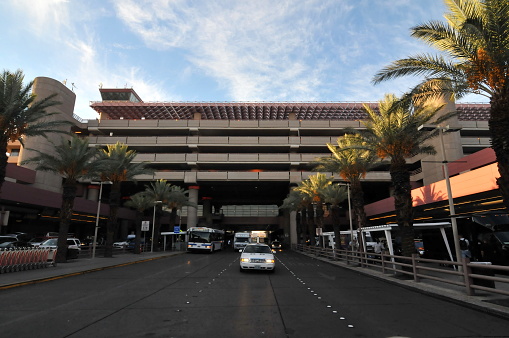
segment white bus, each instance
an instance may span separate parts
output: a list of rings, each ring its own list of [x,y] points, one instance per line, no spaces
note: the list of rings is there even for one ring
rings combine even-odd
[[[208,252],[212,252],[223,249],[224,239],[224,231],[216,229],[204,227],[192,227],[187,230],[188,239],[187,248],[187,252],[194,251]]]

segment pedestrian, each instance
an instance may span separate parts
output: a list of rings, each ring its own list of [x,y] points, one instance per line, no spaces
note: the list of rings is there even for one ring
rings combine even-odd
[[[460,235],[459,244],[462,258],[470,258],[472,257],[471,253],[469,249],[469,242],[466,238],[465,239],[461,233]]]
[[[375,254],[381,255],[380,254],[382,253],[383,247],[383,246],[379,239],[377,239],[374,246],[374,250]]]
[[[482,241],[480,247],[481,260],[485,262],[489,262],[493,263],[494,258],[495,260],[496,254],[495,247],[489,242],[488,237],[485,237]]]

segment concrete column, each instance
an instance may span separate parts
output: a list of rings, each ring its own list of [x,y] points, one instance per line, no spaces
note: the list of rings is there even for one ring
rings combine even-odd
[[[423,157],[421,165],[423,173],[423,184],[428,185],[444,179],[443,167],[442,163],[443,157],[440,137],[436,137],[429,142],[434,147],[437,152],[434,156],[431,155]],[[445,157],[448,162],[454,161],[463,157],[463,152],[460,132],[443,132],[443,139],[445,150]],[[445,104],[443,108],[437,113],[437,117],[455,110],[455,102],[444,98],[430,104]],[[447,126],[454,127],[459,127],[460,125],[457,115],[440,124],[443,129]]]
[[[74,123],[73,114],[76,96],[66,85],[56,80],[45,77],[36,77],[34,81],[32,92],[37,95],[36,100],[41,100],[55,93],[58,95],[53,99],[62,103],[61,104],[48,108],[46,112],[57,112],[58,114],[46,117],[49,120],[66,120]],[[41,136],[36,136],[32,137],[27,137],[24,143],[24,147],[21,148],[18,160],[20,164],[23,160],[28,159],[39,154],[33,150],[36,150],[47,153],[54,154],[54,147],[49,140]],[[62,176],[53,173],[42,171],[37,171],[34,187],[55,192],[61,192],[62,182]],[[49,137],[56,144],[60,144],[61,139],[69,139],[71,135],[57,134],[50,134]],[[70,132],[71,126],[68,125],[59,127],[60,130]],[[36,164],[32,163],[21,166],[34,169]]]
[[[293,246],[294,245],[298,244],[297,225],[297,220],[296,215],[297,217],[297,211],[291,211],[290,214],[290,242]]]
[[[209,197],[204,197],[202,198],[203,206],[203,215],[205,219],[205,222],[207,226],[208,227],[212,226],[213,223],[212,218],[212,199]]]
[[[197,208],[190,206],[188,206],[187,227],[188,228],[197,226]],[[188,188],[189,192],[189,202],[191,202],[198,204],[199,186],[191,186]]]

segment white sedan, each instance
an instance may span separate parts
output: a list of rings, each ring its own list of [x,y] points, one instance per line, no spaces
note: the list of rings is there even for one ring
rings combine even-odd
[[[245,270],[264,270],[272,272],[275,270],[275,258],[273,253],[271,249],[268,245],[264,244],[249,244],[241,251],[242,253],[240,259],[240,271],[242,272]]]

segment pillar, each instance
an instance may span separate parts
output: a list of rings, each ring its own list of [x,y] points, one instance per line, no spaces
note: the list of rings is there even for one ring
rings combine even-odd
[[[292,246],[298,244],[297,225],[297,211],[291,211],[290,214],[290,242]]]
[[[203,215],[205,219],[205,224],[206,222],[207,227],[209,227],[213,225],[212,216],[212,198],[210,197],[204,197],[202,198],[203,206]]]
[[[197,226],[197,208],[193,206],[188,206],[187,224],[187,228],[193,227]],[[198,200],[199,186],[190,186],[188,190],[189,190],[189,202],[196,203],[194,204],[198,205]]]

